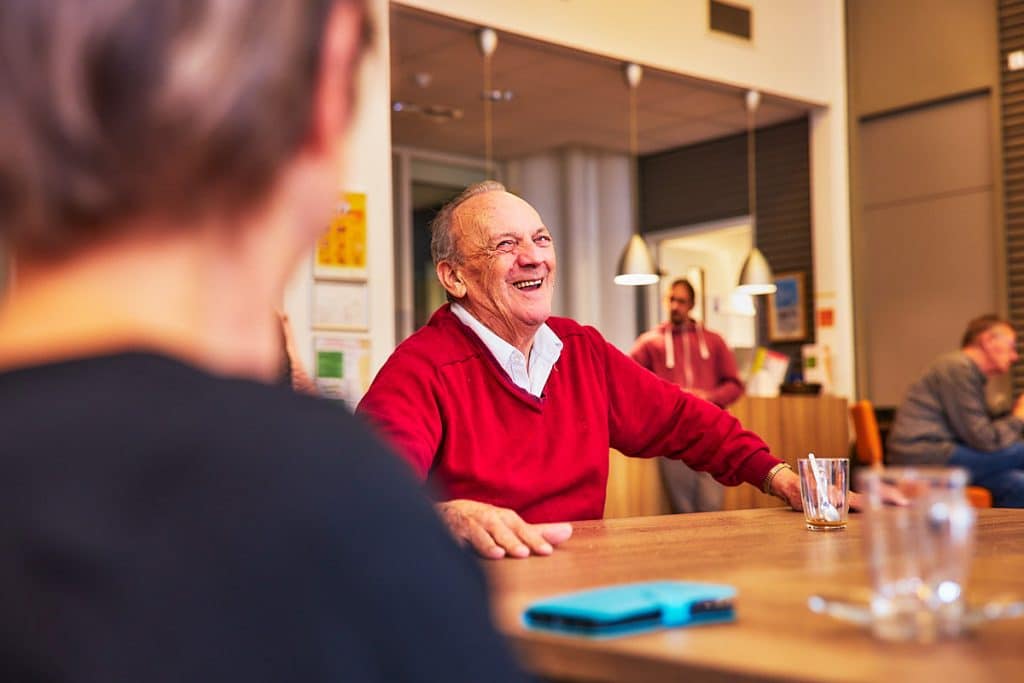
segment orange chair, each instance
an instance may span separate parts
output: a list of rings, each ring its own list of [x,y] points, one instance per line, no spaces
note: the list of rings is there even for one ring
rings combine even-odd
[[[884,454],[874,409],[872,403],[868,400],[861,400],[850,406],[850,412],[853,422],[856,440],[855,444],[857,457],[861,464],[873,467],[882,467],[884,460]],[[975,508],[992,508],[992,497],[990,492],[982,486],[967,486],[966,491],[966,497]]]

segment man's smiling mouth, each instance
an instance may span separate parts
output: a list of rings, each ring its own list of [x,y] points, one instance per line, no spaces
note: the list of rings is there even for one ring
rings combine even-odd
[[[520,290],[534,290],[540,287],[543,283],[543,279],[533,279],[531,280],[525,280],[512,283],[514,287]]]

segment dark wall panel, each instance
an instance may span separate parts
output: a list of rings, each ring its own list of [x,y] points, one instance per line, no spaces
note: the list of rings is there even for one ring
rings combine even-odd
[[[733,136],[639,158],[641,225],[643,231],[664,229],[747,214],[746,159],[746,145],[744,136]]]
[[[1001,68],[1002,142],[1004,194],[1004,214],[1006,241],[1006,264],[1008,309],[1009,319],[1019,331],[1024,330],[1024,70],[1009,71],[1004,59]],[[999,0],[999,46],[1001,55],[1024,48],[1024,0]],[[1014,395],[1024,393],[1024,366],[1018,362],[1013,369],[1012,378]]]
[[[741,216],[748,213],[747,186],[746,135],[741,134],[643,157],[639,159],[641,230],[646,232]],[[807,326],[813,342],[813,261],[811,227],[809,139],[809,124],[806,117],[756,131],[757,215],[757,244],[776,272],[803,271],[807,274],[808,297]],[[770,345],[795,359],[800,357],[800,343]],[[765,340],[764,319],[761,315],[761,338]]]

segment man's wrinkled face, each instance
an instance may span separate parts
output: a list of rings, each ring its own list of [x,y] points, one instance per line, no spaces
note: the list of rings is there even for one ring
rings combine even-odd
[[[674,325],[680,325],[684,323],[688,316],[694,305],[693,297],[688,289],[683,285],[676,285],[670,291],[668,297],[668,303],[671,323]]]
[[[1012,366],[1018,359],[1016,334],[1013,329],[1005,325],[998,325],[984,333],[983,347],[992,368],[993,374],[1005,374],[1009,372]]]
[[[524,338],[532,338],[538,327],[550,317],[556,259],[552,238],[537,212],[524,200],[507,192],[491,191],[472,197],[460,206],[453,217],[456,246],[464,261],[457,269],[465,287],[465,295],[459,301],[483,323],[500,336],[513,344]]]

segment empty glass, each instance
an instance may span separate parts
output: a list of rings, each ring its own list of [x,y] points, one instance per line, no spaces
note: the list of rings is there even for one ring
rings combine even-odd
[[[963,593],[972,554],[976,514],[964,495],[968,475],[963,469],[935,467],[909,467],[868,470],[859,473],[858,484],[865,496],[865,551],[872,583],[872,630],[877,637],[888,640],[911,640],[929,642],[941,637],[958,636],[964,629],[965,603]],[[885,505],[882,494],[886,485],[898,490],[910,501],[907,507]]]
[[[801,486],[801,495],[806,525],[809,530],[823,531],[844,529],[847,525],[849,481],[849,458],[815,458],[813,468],[810,459],[799,459],[798,470]]]

